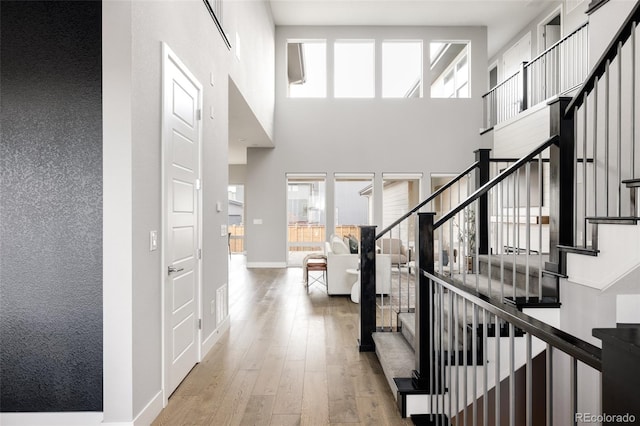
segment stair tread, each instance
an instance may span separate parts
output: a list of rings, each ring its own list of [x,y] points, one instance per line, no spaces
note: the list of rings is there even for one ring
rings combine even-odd
[[[559,245],[557,246],[560,251],[564,251],[568,253],[582,254],[585,255],[593,256],[597,256],[599,252],[599,250],[594,249],[591,247],[581,247],[571,246]]]
[[[595,216],[591,217],[587,217],[586,220],[593,224],[623,224],[636,225],[640,218],[633,216],[619,216],[621,217],[616,216],[612,217],[602,216]]]
[[[623,180],[622,183],[626,185],[626,186],[630,188],[633,187],[640,187],[640,178],[635,178],[637,179],[631,179]]]
[[[411,377],[415,364],[415,356],[414,351],[401,333],[395,332],[375,332],[372,336],[375,343],[377,356],[387,377]]]

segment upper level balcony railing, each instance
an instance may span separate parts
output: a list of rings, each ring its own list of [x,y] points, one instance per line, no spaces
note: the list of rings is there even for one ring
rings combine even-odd
[[[580,27],[550,47],[531,61],[523,63],[519,71],[498,84],[483,96],[484,116],[484,125],[487,130],[515,116],[526,109],[554,96],[571,91],[581,85],[588,73],[588,22]]]

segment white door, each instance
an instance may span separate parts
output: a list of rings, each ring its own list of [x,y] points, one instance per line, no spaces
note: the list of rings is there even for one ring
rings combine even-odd
[[[201,102],[202,87],[167,46],[163,44],[163,136],[165,220],[164,239],[164,261],[165,347],[166,373],[165,388],[166,396],[170,395],[199,360],[200,273],[199,268],[199,212],[200,206],[199,193],[201,125],[199,114]]]
[[[520,68],[523,62],[527,62],[531,60],[531,33],[529,32],[521,39],[504,53],[503,58],[503,79],[505,79],[516,73]]]

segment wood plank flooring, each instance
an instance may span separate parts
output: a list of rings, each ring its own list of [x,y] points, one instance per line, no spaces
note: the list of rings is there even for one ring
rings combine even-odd
[[[410,420],[401,418],[375,353],[359,353],[357,346],[358,324],[358,305],[351,303],[348,297],[328,297],[323,287],[313,286],[307,295],[300,268],[247,270],[242,256],[234,255],[230,263],[229,292],[231,323],[229,332],[224,335],[204,360],[195,367],[171,397],[168,404],[152,425],[411,425]]]

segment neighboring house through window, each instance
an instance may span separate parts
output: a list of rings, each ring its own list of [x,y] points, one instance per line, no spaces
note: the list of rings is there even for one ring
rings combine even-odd
[[[432,82],[431,87],[431,98],[470,98],[469,78],[470,74],[469,59],[469,42],[446,42],[436,41],[430,43],[430,54]]]

